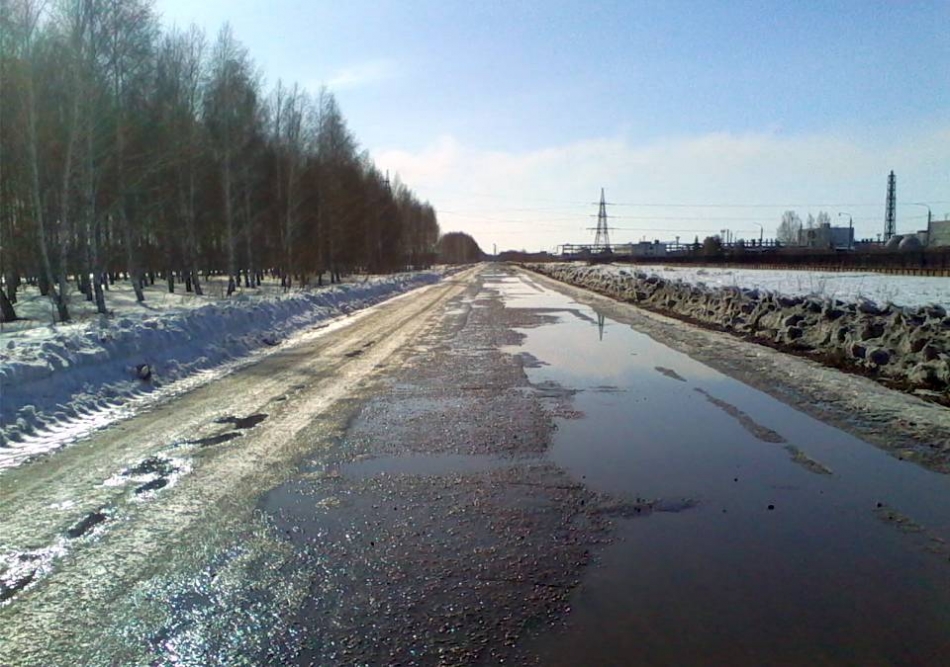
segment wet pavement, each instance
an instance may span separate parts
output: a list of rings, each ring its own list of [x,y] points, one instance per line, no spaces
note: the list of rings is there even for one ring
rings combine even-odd
[[[659,341],[525,273],[488,264],[418,322],[418,335],[385,355],[385,327],[366,325],[364,333],[333,348],[334,358],[371,369],[319,417],[299,417],[307,393],[321,390],[301,371],[299,383],[215,417],[121,466],[94,494],[56,500],[71,508],[72,523],[41,520],[42,531],[17,527],[16,549],[1,549],[0,640],[34,647],[32,653],[0,653],[3,664],[227,664],[852,665],[950,664],[950,479],[893,456],[730,377]],[[33,619],[55,614],[58,606],[41,604],[62,568],[65,583],[72,558],[95,576],[81,586],[104,586],[109,595],[88,595],[100,617],[73,633],[76,649],[52,657],[22,636],[32,625],[17,621],[17,605]],[[154,558],[111,588],[94,578],[119,561],[96,560],[95,551],[139,543],[117,537],[135,521],[162,523],[171,507],[204,518],[170,540],[165,560]],[[257,482],[213,480],[227,490],[202,507],[182,501],[216,461],[226,473],[238,463],[269,472]],[[281,446],[287,450],[279,464],[265,459]]]

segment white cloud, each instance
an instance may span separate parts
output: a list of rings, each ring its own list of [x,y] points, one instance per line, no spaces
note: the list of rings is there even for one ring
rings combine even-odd
[[[612,207],[615,240],[701,236],[727,228],[746,238],[758,237],[758,223],[764,226],[766,235],[774,234],[782,209],[790,205],[804,215],[825,208],[835,218],[839,209],[853,214],[858,236],[874,236],[882,227],[887,172],[894,169],[898,176],[898,202],[950,200],[950,127],[910,133],[860,137],[831,134],[790,135],[773,132],[722,133],[666,138],[636,146],[622,136],[601,138],[525,152],[484,151],[464,145],[451,136],[442,136],[422,151],[374,150],[377,165],[399,174],[405,183],[436,206],[443,230],[459,229],[473,234],[483,247],[549,249],[562,242],[590,242],[591,215],[601,187],[606,187],[608,200],[633,205]],[[922,207],[898,206],[899,232],[921,227]],[[950,209],[950,204],[934,203],[935,215]],[[683,204],[715,205],[689,207]]]
[[[360,63],[342,68],[333,73],[326,82],[327,87],[332,91],[362,87],[393,78],[397,73],[396,64],[390,60],[381,59]]]

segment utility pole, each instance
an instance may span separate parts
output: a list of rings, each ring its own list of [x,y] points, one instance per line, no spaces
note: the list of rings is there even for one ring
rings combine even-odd
[[[761,247],[763,242],[764,232],[764,227],[763,225],[759,223],[754,222],[751,224],[754,224],[760,228],[759,247]]]
[[[840,217],[844,215],[848,215],[849,219],[849,234],[848,249],[853,251],[854,245],[853,218],[850,213],[843,212],[839,212],[838,215]]]

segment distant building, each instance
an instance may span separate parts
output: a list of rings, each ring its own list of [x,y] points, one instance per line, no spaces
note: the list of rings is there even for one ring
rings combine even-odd
[[[799,230],[799,246],[810,248],[843,250],[854,249],[854,231],[852,227],[836,227],[824,222],[817,227]]]
[[[939,221],[935,220],[931,222],[928,243],[929,247],[950,246],[950,219]]]
[[[652,242],[645,241],[636,243],[614,244],[612,247],[614,254],[636,257],[661,257],[666,256],[669,244],[656,240]]]

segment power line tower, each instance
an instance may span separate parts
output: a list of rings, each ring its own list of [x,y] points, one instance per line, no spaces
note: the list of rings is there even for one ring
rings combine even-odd
[[[595,236],[594,246],[591,252],[610,252],[610,246],[604,189],[602,187],[598,215],[598,219]]]
[[[888,181],[885,218],[884,241],[885,243],[896,234],[896,177],[893,169],[888,176]]]

